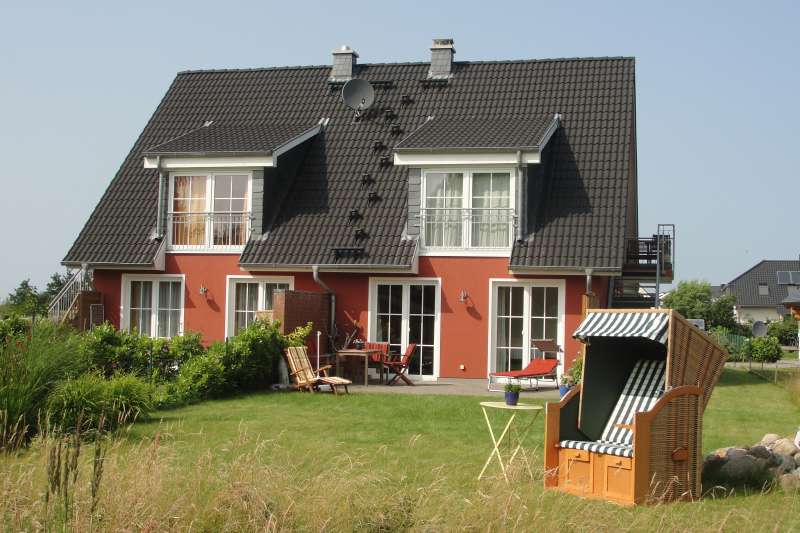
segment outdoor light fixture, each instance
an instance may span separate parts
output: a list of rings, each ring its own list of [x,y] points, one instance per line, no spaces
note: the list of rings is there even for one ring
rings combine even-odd
[[[466,290],[462,289],[460,292],[459,297],[459,302],[464,303],[469,299],[469,295]]]
[[[207,294],[208,290],[208,289],[205,285],[201,285],[199,291],[202,296],[204,296]]]

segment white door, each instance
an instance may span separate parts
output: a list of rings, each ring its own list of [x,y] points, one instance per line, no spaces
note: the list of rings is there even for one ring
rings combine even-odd
[[[438,327],[439,289],[437,281],[395,281],[376,282],[374,289],[374,301],[370,303],[375,311],[371,338],[377,342],[388,342],[392,353],[402,355],[410,344],[417,344],[408,369],[408,375],[413,378],[422,379],[432,379],[438,377]]]
[[[518,370],[524,368],[536,354],[532,346],[533,340],[552,340],[563,349],[564,337],[564,284],[560,281],[548,282],[543,280],[534,282],[498,282],[492,286],[492,340],[490,352],[490,371],[501,371]]]

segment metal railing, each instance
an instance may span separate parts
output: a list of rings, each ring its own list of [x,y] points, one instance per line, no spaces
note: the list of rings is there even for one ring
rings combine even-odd
[[[252,217],[250,213],[244,212],[184,212],[182,213],[168,213],[168,230],[170,247],[174,249],[191,249],[237,247],[244,246],[248,238],[251,227]]]
[[[494,249],[511,247],[515,236],[516,214],[513,208],[424,208],[420,214],[422,245],[429,249]]]
[[[87,269],[79,269],[69,278],[62,288],[51,301],[48,308],[48,317],[55,322],[61,322],[67,314],[72,306],[75,300],[81,292],[94,290],[93,282],[91,274]]]

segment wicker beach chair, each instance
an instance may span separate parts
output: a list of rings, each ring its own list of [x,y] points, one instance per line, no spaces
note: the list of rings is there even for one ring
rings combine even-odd
[[[586,344],[582,383],[558,402],[547,404],[545,435],[545,487],[565,492],[627,504],[693,499],[700,495],[700,466],[702,415],[728,355],[716,342],[672,310],[591,310],[573,335]]]
[[[290,372],[291,377],[295,383],[295,388],[312,392],[316,392],[321,385],[328,385],[334,394],[338,394],[337,387],[343,387],[346,393],[349,393],[348,387],[352,382],[344,378],[333,376],[328,376],[327,372],[331,367],[329,364],[321,367],[315,371],[311,366],[307,353],[307,347],[289,347],[285,349],[285,355]]]

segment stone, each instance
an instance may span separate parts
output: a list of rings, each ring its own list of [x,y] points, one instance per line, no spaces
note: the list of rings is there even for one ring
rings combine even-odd
[[[752,447],[748,450],[748,454],[758,458],[767,459],[771,459],[773,456],[772,452],[764,445],[757,445]]]
[[[727,455],[728,450],[732,449],[732,447],[725,447],[723,448],[719,448],[713,452],[713,454],[721,458],[725,458]]]
[[[771,447],[772,451],[777,454],[793,456],[800,451],[791,439],[787,438],[780,438],[773,443]]]
[[[795,454],[794,457],[795,463],[799,468],[800,466],[800,454]]]
[[[747,450],[742,448],[728,448],[726,452],[726,458],[730,460],[741,457],[747,455]]]
[[[796,469],[795,461],[793,457],[788,455],[778,455],[781,462],[777,467],[780,474],[785,474],[790,473]]]
[[[773,478],[773,474],[769,460],[757,458],[746,454],[745,455],[737,456],[724,463],[719,470],[717,483],[727,486],[747,486],[760,489]]]
[[[780,484],[783,491],[789,493],[796,492],[800,491],[800,476],[792,474],[783,474],[779,480]]]
[[[760,443],[761,445],[765,446],[769,446],[782,437],[779,436],[781,435],[775,434],[766,434],[762,439]]]

